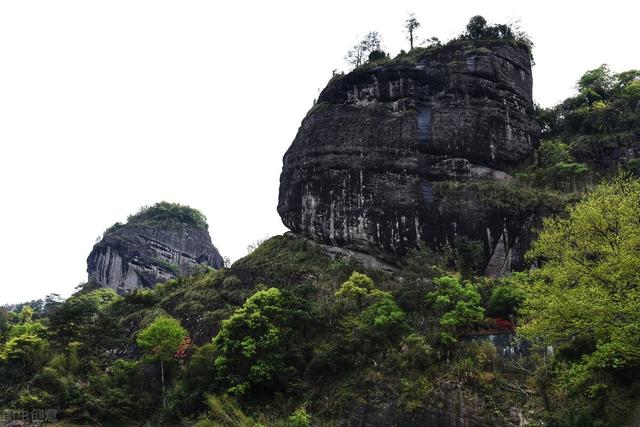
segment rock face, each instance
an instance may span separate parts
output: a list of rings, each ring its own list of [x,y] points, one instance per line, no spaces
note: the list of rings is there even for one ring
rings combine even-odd
[[[223,259],[211,241],[206,224],[171,219],[153,220],[139,216],[155,209],[160,204],[129,218],[127,224],[117,224],[106,231],[103,237],[93,248],[87,260],[88,281],[114,289],[117,293],[122,294],[141,288],[152,287],[157,283],[190,273],[202,263],[214,268],[222,268]],[[181,209],[191,209],[184,206],[165,204],[171,206],[177,206]]]
[[[424,245],[439,249],[460,234],[484,242],[486,263],[497,274],[514,263],[521,255],[517,250],[523,229],[533,218],[536,209],[515,207],[488,202],[482,189],[507,183],[511,178],[505,170],[528,162],[538,142],[538,129],[533,112],[530,54],[526,47],[499,41],[466,41],[424,51],[414,63],[400,62],[366,68],[332,79],[302,123],[295,140],[284,156],[280,185],[278,211],[284,223],[290,230],[326,244],[349,248],[388,257],[404,254],[409,249]],[[448,182],[480,184],[472,187],[449,186]]]

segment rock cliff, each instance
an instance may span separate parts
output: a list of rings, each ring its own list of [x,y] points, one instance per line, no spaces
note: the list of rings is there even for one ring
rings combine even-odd
[[[483,242],[488,274],[499,274],[520,260],[522,243],[539,207],[528,203],[512,204],[491,196],[497,191],[503,195],[511,179],[508,170],[528,162],[538,142],[538,127],[533,114],[531,56],[527,47],[504,41],[459,41],[395,59],[383,65],[370,64],[345,75],[332,79],[304,120],[291,146],[284,156],[280,185],[278,211],[284,223],[290,230],[326,244],[349,248],[391,258],[424,244],[436,249],[453,242],[457,234]]]
[[[139,288],[151,287],[160,282],[190,273],[201,264],[216,268],[223,267],[223,260],[218,251],[212,243],[204,216],[197,211],[185,206],[163,202],[142,210],[138,214],[130,216],[126,224],[116,224],[107,230],[100,241],[94,246],[87,260],[88,281],[113,289],[121,295]]]

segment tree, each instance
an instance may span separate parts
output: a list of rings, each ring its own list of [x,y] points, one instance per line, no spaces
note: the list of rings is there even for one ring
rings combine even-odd
[[[500,317],[504,319],[508,319],[516,314],[517,309],[520,307],[526,296],[518,281],[522,273],[515,273],[512,277],[502,280],[492,291],[487,306],[487,313],[489,316]]]
[[[348,280],[343,283],[335,295],[337,300],[355,307],[358,311],[362,310],[367,298],[370,299],[372,294],[375,290],[373,280],[366,275],[354,271]]]
[[[414,46],[414,33],[417,28],[421,25],[416,18],[414,12],[410,12],[408,19],[405,22],[405,29],[407,33],[407,37],[410,42],[410,50],[413,50]]]
[[[6,367],[6,377],[13,376],[23,379],[28,378],[37,372],[44,364],[50,356],[48,349],[49,346],[48,341],[34,334],[27,333],[14,336],[7,340],[6,344],[0,349],[0,366]]]
[[[33,317],[34,310],[28,305],[24,305],[26,306],[23,306],[21,311],[19,315],[19,320],[22,324],[23,323],[31,322]]]
[[[378,32],[374,31],[368,33],[363,39],[350,50],[348,52],[345,58],[349,64],[355,67],[361,66],[373,51],[381,51],[381,45],[382,39]]]
[[[606,63],[601,65],[601,66],[595,69],[585,72],[577,82],[577,86],[579,91],[587,100],[590,105],[595,102],[606,99],[614,86],[615,80],[614,76]]]
[[[288,376],[297,370],[299,363],[296,355],[300,353],[295,347],[300,344],[299,334],[302,329],[302,312],[298,300],[276,288],[270,288],[257,292],[247,299],[241,308],[237,310],[227,319],[223,320],[220,331],[213,340],[216,352],[215,365],[220,382],[226,386],[226,392],[239,396],[245,395],[251,388],[260,388],[273,391],[288,381]]]
[[[537,164],[518,174],[520,178],[533,181],[538,186],[551,188],[568,191],[574,188],[581,178],[590,171],[586,164],[576,162],[570,151],[569,145],[564,143],[559,139],[548,139],[541,142],[537,152],[538,159]]]
[[[453,334],[455,329],[474,327],[481,323],[484,318],[484,310],[480,305],[481,296],[477,289],[472,283],[467,281],[461,282],[456,277],[445,276],[434,280],[434,284],[437,288],[436,290],[427,294],[426,297],[440,315],[439,324],[446,329],[440,334],[441,342],[446,343],[457,342]]]
[[[482,268],[484,260],[484,249],[482,243],[479,241],[469,239],[465,236],[458,236],[454,239],[456,263],[456,266],[463,279],[469,279]]]
[[[640,368],[640,246],[640,181],[622,175],[600,185],[583,201],[567,209],[567,215],[546,219],[541,233],[528,254],[529,260],[541,260],[542,267],[533,271],[531,283],[526,289],[527,297],[521,310],[524,322],[519,331],[535,343],[556,348],[571,346],[574,356],[569,359],[565,372],[566,385],[573,391],[584,390],[605,397],[614,382],[606,382],[606,376],[614,375],[624,378]]]
[[[151,354],[152,358],[160,362],[163,399],[163,407],[166,412],[165,384],[164,363],[173,359],[175,354],[187,333],[187,332],[181,325],[179,321],[169,316],[159,316],[150,325],[138,334],[136,341],[139,346],[147,350]]]
[[[392,294],[376,288],[372,279],[364,274],[353,272],[349,279],[343,283],[336,293],[336,301],[348,310],[342,325],[358,340],[365,340],[372,344],[383,343],[392,337],[398,337],[405,325],[404,323],[406,316],[404,312],[397,304]]]
[[[111,304],[121,299],[112,289],[104,288],[100,288],[86,292],[80,292],[74,295],[56,307],[49,316],[49,327],[51,334],[61,347],[66,347],[69,343],[74,341],[85,342],[90,338],[100,338],[100,335],[92,333],[98,322],[102,311]]]
[[[472,17],[466,27],[467,31],[467,36],[471,39],[476,40],[480,39],[484,37],[486,28],[487,26],[487,22],[485,18],[479,15],[477,15]]]

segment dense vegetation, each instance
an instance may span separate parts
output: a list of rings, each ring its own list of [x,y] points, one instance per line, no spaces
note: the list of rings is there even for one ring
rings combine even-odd
[[[489,24],[483,16],[472,16],[464,32],[444,43],[437,37],[431,37],[420,43],[413,43],[417,37],[415,33],[421,25],[412,13],[409,18],[405,23],[405,29],[411,47],[408,51],[402,50],[393,60],[387,53],[382,50],[382,36],[376,31],[369,32],[351,49],[346,53],[345,60],[357,71],[366,71],[376,66],[394,64],[415,64],[428,53],[462,45],[478,51],[477,46],[471,46],[469,41],[482,42],[487,44],[498,43],[509,43],[526,48],[530,54],[533,47],[533,43],[527,34],[519,29],[517,25],[511,24]],[[344,74],[335,72],[333,78],[341,78]]]
[[[76,293],[65,301],[55,294],[38,301],[0,308],[0,411],[54,410],[48,415],[72,424],[111,425],[286,426],[333,425],[430,425],[436,420],[481,420],[489,425],[509,425],[514,418],[530,425],[569,426],[619,426],[629,424],[640,401],[640,182],[631,174],[638,173],[640,114],[640,71],[614,74],[604,66],[586,73],[578,82],[578,94],[552,109],[538,109],[544,137],[533,164],[511,171],[518,178],[511,183],[439,183],[433,190],[451,192],[471,190],[491,204],[520,207],[544,206],[555,212],[569,205],[563,214],[547,219],[527,258],[534,269],[497,280],[478,276],[484,249],[476,242],[458,238],[452,250],[437,254],[425,249],[408,254],[395,274],[364,268],[349,258],[327,257],[317,245],[295,237],[277,236],[263,242],[249,255],[222,271],[203,268],[195,274],[122,296],[89,283],[79,286]],[[207,227],[205,216],[184,206],[163,202],[129,217],[128,223]],[[494,38],[528,44],[527,40],[508,26],[492,25],[475,16],[459,40]],[[370,64],[391,61],[370,37]],[[486,337],[492,334],[508,338],[513,351],[495,346]],[[421,51],[418,47],[394,60],[408,61]],[[614,175],[617,165],[630,173]],[[410,22],[412,43],[417,22]]]
[[[591,180],[610,175],[618,165],[636,174],[640,173],[640,163],[638,159],[640,152],[640,70],[630,70],[614,74],[605,64],[595,69],[586,72],[577,82],[578,94],[551,108],[538,110],[538,119],[542,126],[543,137],[548,144],[545,148],[548,153],[551,149],[563,158],[555,158],[553,162],[557,167],[561,179],[568,181],[579,176],[588,176]],[[584,168],[571,165],[574,158],[588,167],[590,174]],[[556,178],[557,174],[549,178],[549,182]]]
[[[158,225],[168,228],[172,228],[188,226],[193,226],[205,229],[209,229],[206,218],[200,211],[177,203],[171,203],[162,201],[152,206],[146,206],[142,208],[136,214],[128,216],[127,224],[159,226]],[[119,223],[117,223],[106,231],[112,231],[123,225]]]
[[[0,311],[0,407],[13,409],[58,408],[59,417],[73,423],[123,425],[153,423],[216,425],[329,425],[341,420],[357,424],[369,413],[400,425],[410,419],[429,420],[434,411],[453,406],[456,399],[475,406],[491,424],[507,424],[511,406],[525,408],[527,422],[554,425],[624,425],[640,391],[640,312],[638,286],[640,182],[625,176],[599,186],[588,198],[569,209],[567,215],[547,220],[544,229],[529,255],[532,260],[544,260],[540,269],[498,280],[475,277],[471,268],[468,280],[444,268],[443,259],[426,250],[411,253],[397,275],[360,268],[348,259],[326,257],[314,244],[284,235],[267,240],[248,256],[223,271],[208,270],[121,297],[109,290],[85,285],[64,302],[51,298],[36,312],[28,305]],[[533,347],[520,358],[500,358],[492,345],[467,339],[484,331],[510,331],[515,323]],[[459,268],[474,254],[472,248],[457,254]]]

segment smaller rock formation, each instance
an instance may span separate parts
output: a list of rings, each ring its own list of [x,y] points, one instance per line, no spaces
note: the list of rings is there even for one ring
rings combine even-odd
[[[140,288],[153,287],[156,283],[189,274],[201,264],[220,269],[223,265],[223,259],[211,240],[206,219],[199,211],[177,204],[162,202],[150,207],[144,208],[138,213],[129,217],[126,224],[117,223],[105,231],[103,237],[93,248],[87,260],[88,281],[113,289],[121,295]]]

